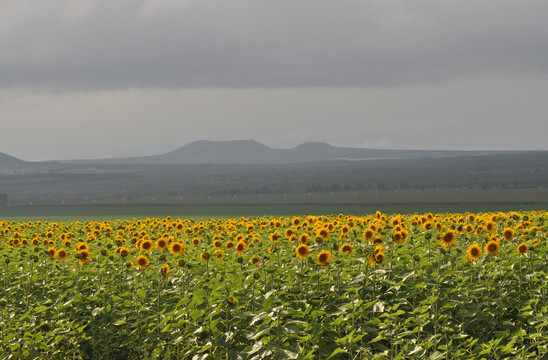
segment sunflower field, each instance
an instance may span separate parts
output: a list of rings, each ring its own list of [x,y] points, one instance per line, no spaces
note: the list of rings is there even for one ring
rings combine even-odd
[[[361,216],[342,215],[204,219],[121,219],[97,222],[0,221],[0,265],[2,288],[0,295],[0,359],[548,359],[547,243],[548,211],[493,213],[391,214],[378,213]]]

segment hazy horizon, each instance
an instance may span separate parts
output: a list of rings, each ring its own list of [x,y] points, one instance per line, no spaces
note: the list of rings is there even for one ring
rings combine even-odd
[[[437,1],[311,0],[259,2],[251,0],[132,0],[121,2],[102,0],[55,0],[44,2],[29,0],[0,0],[0,152],[28,161],[107,158],[162,154],[198,140],[222,141],[252,139],[272,148],[292,148],[304,142],[324,142],[336,146],[381,149],[438,150],[548,150],[548,41],[548,2],[492,0],[481,1]]]

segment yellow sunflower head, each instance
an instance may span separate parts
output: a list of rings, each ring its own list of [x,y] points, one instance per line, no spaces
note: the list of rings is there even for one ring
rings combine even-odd
[[[485,246],[485,252],[488,254],[495,254],[499,251],[500,247],[499,243],[496,241],[489,241]]]
[[[244,252],[247,246],[247,244],[245,242],[241,241],[236,245],[235,249],[236,253],[241,254]]]
[[[310,251],[307,245],[306,244],[302,244],[298,246],[295,251],[296,251],[296,256],[300,258],[304,258],[308,256]]]
[[[514,230],[511,228],[505,228],[502,234],[505,240],[511,240],[514,236]]]
[[[161,250],[163,250],[167,248],[168,244],[167,238],[161,237],[156,241],[156,247]]]
[[[84,250],[78,253],[79,261],[80,264],[84,264],[90,261],[91,259],[91,255],[89,251],[88,250]]]
[[[321,251],[317,256],[316,262],[320,265],[324,265],[328,263],[330,261],[331,257],[331,253],[328,251]]]
[[[529,245],[526,243],[520,243],[517,248],[517,252],[521,255],[522,255],[526,254],[529,249]]]
[[[482,251],[480,246],[476,243],[474,244],[469,246],[466,252],[468,257],[467,256],[468,261],[471,261],[476,260],[482,255]]]
[[[449,230],[443,234],[441,238],[441,244],[444,246],[448,247],[452,246],[456,239],[456,236],[455,231],[451,230]]]
[[[151,251],[153,248],[153,242],[150,240],[146,240],[142,242],[140,246],[140,249],[147,252]]]
[[[65,260],[67,258],[68,254],[66,250],[62,248],[58,250],[57,249],[56,256],[61,260]]]
[[[148,257],[144,255],[140,255],[137,259],[136,261],[136,265],[141,268],[143,269],[149,266],[149,261]]]
[[[183,244],[179,242],[175,242],[171,243],[169,248],[170,252],[174,255],[179,255],[184,253],[186,249],[184,245],[185,244]]]
[[[353,246],[347,242],[340,247],[339,251],[348,254],[346,255],[350,255],[353,251]]]
[[[47,251],[48,255],[53,258],[56,254],[56,250],[55,247],[49,247]],[[19,243],[19,241],[17,241],[17,245],[15,245],[16,247]]]
[[[162,275],[166,277],[170,276],[169,275],[170,268],[168,264],[166,264],[162,267],[161,271]]]
[[[378,265],[379,264],[383,262],[385,258],[385,254],[381,251],[381,252],[376,253],[375,257],[375,261]]]

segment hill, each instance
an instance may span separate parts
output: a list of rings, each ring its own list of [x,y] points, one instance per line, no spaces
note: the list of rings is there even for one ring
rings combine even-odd
[[[4,153],[0,153],[0,166],[25,165],[27,162],[17,158]]]
[[[190,143],[168,153],[158,155],[134,157],[102,159],[63,161],[67,163],[125,164],[176,164],[180,165],[187,164],[283,164],[341,160],[403,159],[410,159],[431,158],[482,155],[500,153],[504,152],[470,151],[432,151],[410,150],[394,150],[336,147],[326,143],[316,142],[308,142],[291,149],[279,149],[266,146],[254,140],[211,141],[203,140]]]
[[[383,201],[379,194],[391,193],[401,197],[407,192],[412,193],[418,198],[428,201],[428,192],[443,195],[445,189],[452,189],[455,201],[481,202],[482,196],[488,194],[493,198],[489,201],[506,202],[499,189],[548,189],[548,152],[525,153],[409,159],[390,159],[343,161],[305,162],[285,164],[86,164],[32,163],[32,168],[3,175],[0,170],[0,193],[8,194],[11,204],[81,203],[104,202],[172,201],[184,199],[206,199],[227,196],[256,196],[259,200],[261,195],[287,194],[288,198],[295,194],[322,194],[357,193],[364,197],[364,201]],[[518,201],[548,202],[546,190],[537,190],[533,197],[515,196]],[[463,190],[472,191],[467,201],[462,196]]]

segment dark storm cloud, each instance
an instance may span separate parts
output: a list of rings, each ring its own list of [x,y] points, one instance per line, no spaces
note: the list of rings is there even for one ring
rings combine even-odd
[[[136,87],[241,87],[380,86],[443,81],[453,76],[493,71],[512,73],[544,73],[548,67],[548,1],[432,1],[278,0],[274,1],[248,0],[67,1],[57,0],[43,1],[9,0],[0,2],[0,87],[43,89],[58,91],[112,89]]]

